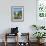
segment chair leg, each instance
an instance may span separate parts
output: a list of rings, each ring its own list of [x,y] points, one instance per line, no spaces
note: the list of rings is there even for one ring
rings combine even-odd
[[[5,34],[5,46],[7,46],[7,34]]]
[[[5,46],[7,46],[7,42],[5,40]]]
[[[18,46],[18,33],[17,35],[17,46]]]

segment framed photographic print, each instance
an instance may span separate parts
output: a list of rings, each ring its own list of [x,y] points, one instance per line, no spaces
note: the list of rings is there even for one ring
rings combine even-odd
[[[24,21],[24,6],[11,6],[11,20],[14,22],[20,22]]]

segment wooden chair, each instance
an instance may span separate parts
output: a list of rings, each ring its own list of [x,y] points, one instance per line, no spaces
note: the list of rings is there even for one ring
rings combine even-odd
[[[26,41],[26,46],[30,46],[29,37],[29,33],[21,33],[21,36],[24,36],[22,37],[26,36],[27,42]]]
[[[7,38],[8,35],[9,37],[12,36],[17,36],[17,43],[16,41],[17,44],[14,46],[18,46],[18,38],[18,34],[12,34],[6,33],[5,36],[5,46],[7,46],[8,42],[7,41],[8,36]]]

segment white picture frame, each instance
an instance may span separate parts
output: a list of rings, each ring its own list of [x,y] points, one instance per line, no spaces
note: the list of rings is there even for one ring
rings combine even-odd
[[[11,21],[14,22],[20,22],[24,21],[24,6],[11,6]]]

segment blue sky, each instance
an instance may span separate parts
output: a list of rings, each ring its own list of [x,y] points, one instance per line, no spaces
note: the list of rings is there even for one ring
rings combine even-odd
[[[22,8],[15,8],[14,11],[19,12],[17,11],[22,11]]]

